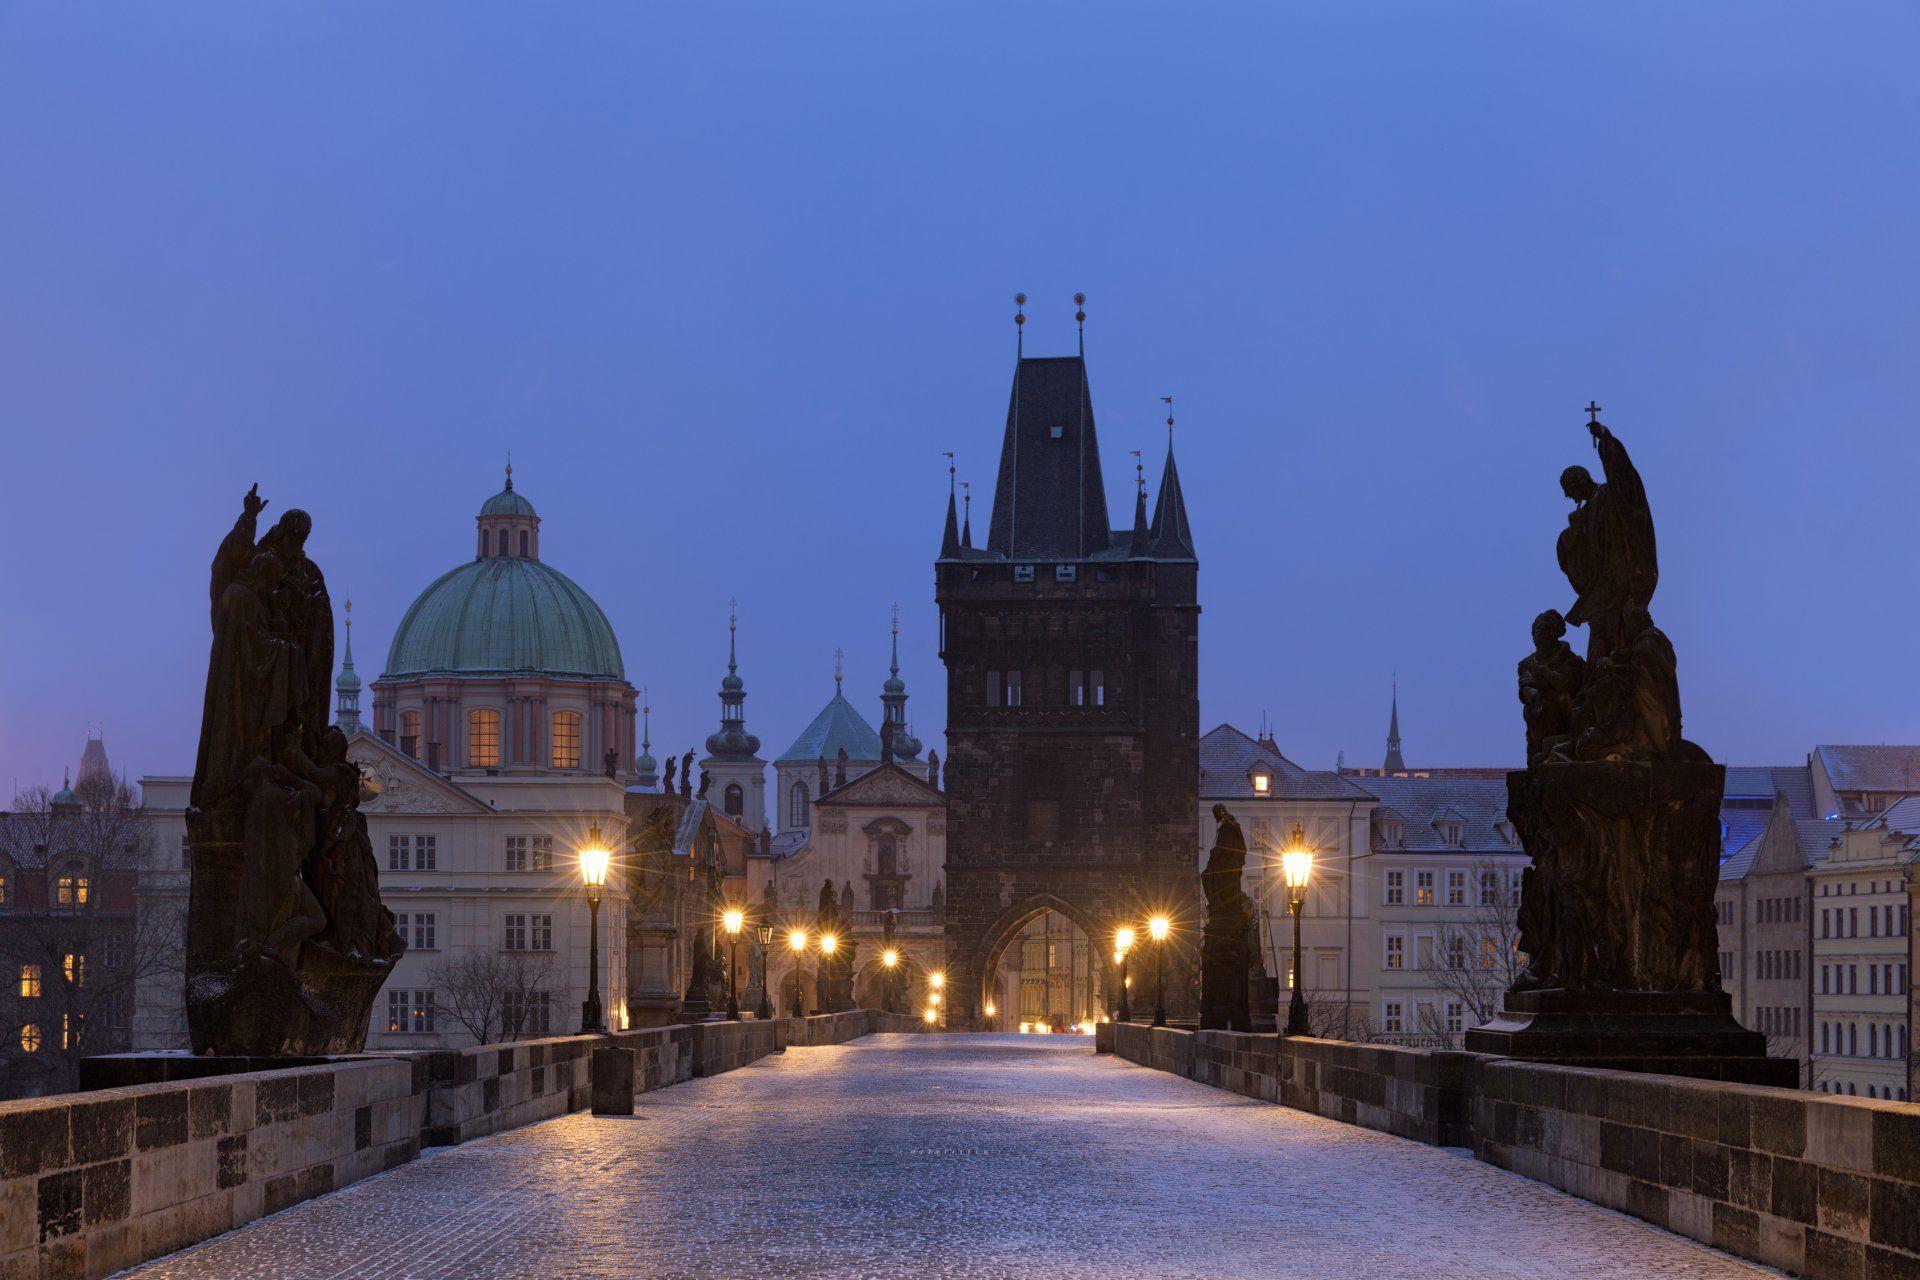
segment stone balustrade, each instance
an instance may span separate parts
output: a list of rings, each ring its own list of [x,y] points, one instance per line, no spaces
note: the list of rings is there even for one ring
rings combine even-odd
[[[1435,1145],[1470,1147],[1477,1158],[1752,1260],[1802,1275],[1858,1280],[1920,1276],[1920,1105],[1652,1074],[1562,1067],[1454,1051],[1117,1024],[1097,1039],[1121,1058],[1240,1094]]]
[[[426,1147],[450,1145],[589,1107],[591,1050],[611,1044],[636,1051],[635,1092],[736,1069],[788,1046],[837,1044],[886,1028],[902,1016],[856,1010],[813,1017],[674,1025],[602,1036],[565,1036],[460,1049],[371,1054],[300,1067],[184,1078],[194,1060],[183,1055],[148,1059],[151,1082],[0,1103],[0,1280],[101,1277],[239,1227],[252,1220],[406,1162]],[[127,1079],[140,1069],[133,1055],[119,1055],[102,1078]]]

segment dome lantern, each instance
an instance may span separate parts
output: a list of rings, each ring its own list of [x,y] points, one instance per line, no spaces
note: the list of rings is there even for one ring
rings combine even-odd
[[[509,557],[537,560],[540,520],[531,502],[514,490],[511,462],[506,467],[504,488],[484,502],[476,518],[478,528],[477,559]]]

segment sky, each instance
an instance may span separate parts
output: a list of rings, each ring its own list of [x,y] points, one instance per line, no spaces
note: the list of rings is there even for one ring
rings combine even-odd
[[[1920,742],[1913,496],[1920,405],[1919,10],[1912,4],[1055,5],[219,4],[102,7],[0,2],[0,420],[7,498],[0,506],[0,786],[54,782],[100,724],[115,767],[135,775],[191,772],[208,644],[207,565],[247,486],[315,516],[312,553],[354,612],[358,668],[370,680],[411,598],[472,552],[472,518],[506,463],[543,517],[542,554],[600,601],[652,706],[655,754],[696,746],[716,727],[729,598],[738,597],[748,722],[773,758],[831,694],[834,650],[845,648],[849,694],[877,724],[892,603],[917,734],[938,747],[945,716],[932,585],[952,450],[986,520],[1013,361],[1013,293],[1028,293],[1027,353],[1073,350],[1072,294],[1087,293],[1086,348],[1114,522],[1127,524],[1133,448],[1159,471],[1167,393],[1201,567],[1201,727],[1271,718],[1283,751],[1305,765],[1379,764],[1394,676],[1411,764],[1511,765],[1524,740],[1513,680],[1534,613],[1572,598],[1554,563],[1563,466],[1591,460],[1581,407],[1595,398],[1644,473],[1661,539],[1656,618],[1677,646],[1688,736],[1733,763],[1793,763],[1817,742]]]

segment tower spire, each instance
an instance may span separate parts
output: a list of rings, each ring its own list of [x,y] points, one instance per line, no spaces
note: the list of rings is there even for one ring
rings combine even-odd
[[[1086,315],[1084,308],[1086,297],[1084,293],[1077,292],[1074,296],[1076,307],[1075,317],[1078,331],[1079,353],[1084,359],[1084,326]]]
[[[907,690],[899,672],[898,642],[899,628],[899,607],[897,602],[892,606],[890,673],[882,688],[883,718],[880,732],[883,760],[911,760],[919,754],[922,745],[912,735],[906,716]]]
[[[1391,773],[1406,772],[1406,766],[1402,755],[1400,731],[1397,712],[1397,671],[1392,683],[1391,707],[1386,756],[1383,765],[1383,772]]]
[[[835,658],[834,680],[836,688],[836,697],[840,695],[843,678],[843,666],[844,650],[836,647]]]
[[[970,482],[960,482],[963,505],[961,536],[961,546],[968,549],[972,548],[970,525],[970,507],[971,501]]]
[[[507,454],[507,459],[505,467],[505,491],[509,492],[513,491],[513,481],[512,477],[513,469],[511,461],[511,451],[509,450]]]
[[[1128,451],[1135,461],[1136,469],[1136,498],[1129,550],[1130,556],[1138,557],[1147,555],[1149,548],[1149,531],[1146,507],[1146,488],[1144,482],[1144,469],[1141,449]]]
[[[641,694],[643,721],[641,747],[641,753],[635,765],[635,784],[641,788],[651,789],[658,785],[657,763],[650,751],[650,694],[648,688],[643,686]]]
[[[1168,444],[1166,458],[1151,527],[1151,553],[1155,558],[1176,559],[1195,559],[1195,553],[1183,495],[1178,476],[1173,447],[1174,412],[1172,395],[1165,395],[1160,398],[1167,407]]]
[[[759,739],[745,730],[744,703],[744,683],[737,673],[737,598],[729,598],[729,646],[727,674],[722,680],[719,695],[721,710],[719,730],[705,740],[710,758],[733,759],[753,756],[759,748]]]
[[[335,683],[337,700],[336,709],[336,723],[342,733],[350,737],[362,729],[359,712],[359,700],[362,684],[355,671],[351,647],[351,599],[344,601],[344,636],[342,665]]]
[[[949,482],[949,498],[944,527],[940,555],[940,559],[950,559],[956,556],[961,546],[959,527],[956,511],[955,474],[954,455],[952,451],[942,451],[948,462]]]

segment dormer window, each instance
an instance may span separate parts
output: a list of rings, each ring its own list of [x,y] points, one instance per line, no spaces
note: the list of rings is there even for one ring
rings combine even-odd
[[[1463,837],[1463,823],[1453,820],[1444,820],[1439,825],[1440,835],[1443,843],[1451,847],[1460,847]]]
[[[1270,793],[1272,777],[1270,771],[1263,767],[1254,769],[1251,775],[1252,784],[1255,795],[1260,796],[1266,796]]]
[[[1377,828],[1381,845],[1388,848],[1397,848],[1402,846],[1404,829],[1402,821],[1397,817],[1389,817],[1377,820]]]

